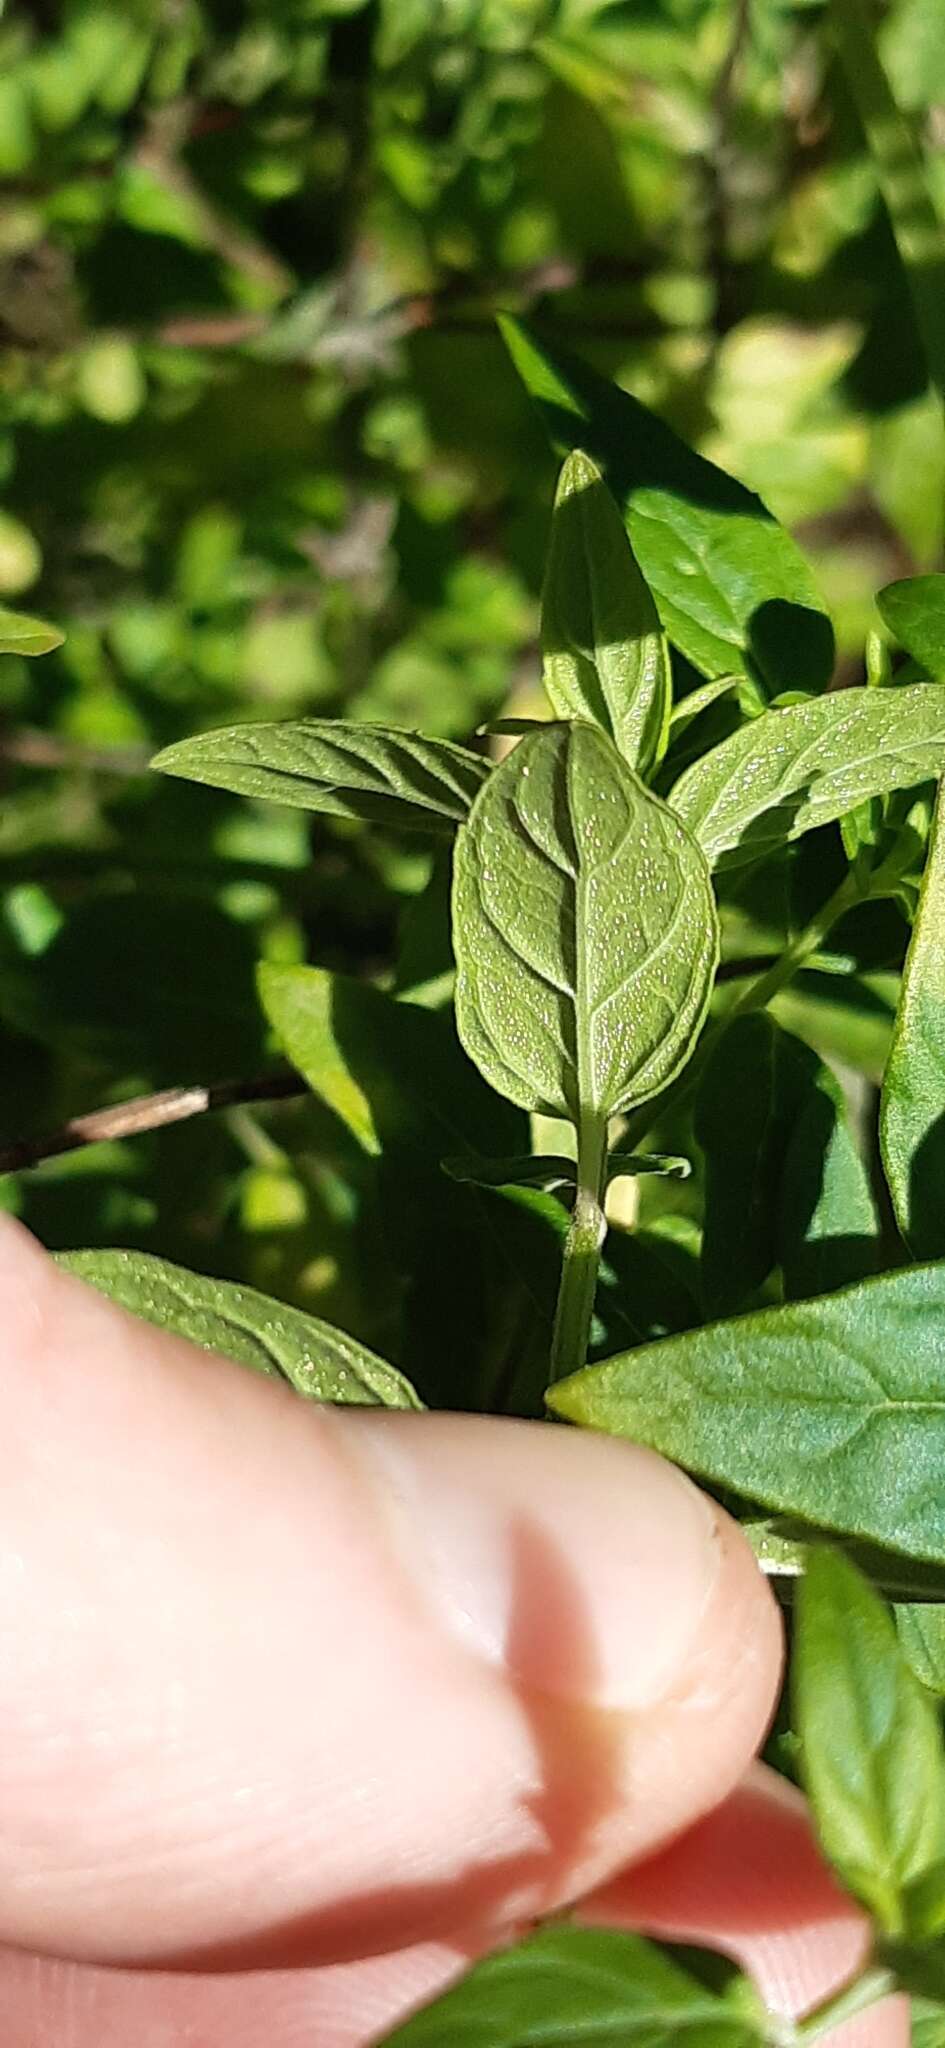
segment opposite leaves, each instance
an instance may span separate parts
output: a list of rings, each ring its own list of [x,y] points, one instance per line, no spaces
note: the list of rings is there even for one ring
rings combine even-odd
[[[398,829],[450,832],[466,817],[470,804],[489,773],[489,762],[461,747],[393,728],[328,720],[303,720],[274,724],[255,724],[214,730],[171,746],[158,755],[152,765],[160,771],[250,797],[268,799],[299,809],[372,822]]]
[[[766,713],[749,723],[687,769],[671,789],[670,800],[701,845],[710,866],[732,868],[757,861],[788,841],[843,816],[868,798],[939,776],[945,763],[945,693],[925,684],[888,690],[855,688]]]
[[[564,1925],[545,1929],[475,1965],[462,1981],[385,2038],[388,2048],[504,2048],[612,2048],[677,2048],[688,2037],[708,2048],[760,2048],[764,2029],[752,2025],[750,2015],[699,1982],[649,1942],[627,1932]]]
[[[118,1249],[64,1254],[58,1263],[140,1318],[269,1377],[283,1378],[308,1399],[344,1404],[419,1409],[422,1405],[407,1380],[394,1368],[342,1330],[244,1286],[200,1275],[148,1254]]]
[[[814,1549],[799,1587],[793,1674],[796,1723],[801,1740],[803,1776],[825,1852],[849,1890],[870,1910],[887,1936],[921,1941],[945,1922],[945,1763],[936,1710],[907,1663],[890,1616],[863,1576],[836,1551]]]
[[[543,680],[555,713],[562,719],[584,718],[604,728],[627,760],[645,776],[662,753],[671,701],[669,654],[654,602],[634,559],[618,509],[596,466],[583,452],[575,451],[563,465],[556,498],[542,601]]]
[[[718,955],[718,923],[708,870],[697,846],[669,809],[649,793],[604,734],[590,724],[550,724],[528,734],[491,776],[457,839],[453,901],[457,1025],[465,1047],[492,1086],[522,1107],[580,1120],[582,1116],[604,1118],[656,1094],[683,1066],[705,1013]]]

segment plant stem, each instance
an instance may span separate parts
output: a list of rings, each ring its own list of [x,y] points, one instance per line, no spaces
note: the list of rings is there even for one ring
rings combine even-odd
[[[824,2000],[796,2025],[795,2039],[806,2048],[838,2026],[896,1991],[899,1987],[894,1970],[880,1964],[873,1964],[858,1976]]]
[[[728,1013],[725,1021],[766,1005],[821,947],[826,936],[840,917],[862,900],[865,892],[852,868],[824,905],[764,973],[749,983]]]
[[[607,1138],[607,1120],[597,1112],[583,1112],[578,1128],[577,1189],[564,1252],[551,1349],[550,1380],[552,1384],[584,1366],[586,1359],[601,1251],[606,1231],[601,1195]]]

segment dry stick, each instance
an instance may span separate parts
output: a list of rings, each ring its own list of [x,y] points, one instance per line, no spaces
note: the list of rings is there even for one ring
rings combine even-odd
[[[0,1175],[21,1170],[92,1144],[125,1138],[179,1123],[205,1112],[244,1103],[292,1099],[307,1093],[301,1077],[289,1068],[252,1079],[167,1089],[70,1119],[58,1130],[43,1137],[18,1140],[0,1149]]]

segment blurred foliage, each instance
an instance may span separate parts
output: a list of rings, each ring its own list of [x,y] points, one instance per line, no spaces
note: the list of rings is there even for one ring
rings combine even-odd
[[[355,825],[259,807],[146,775],[152,751],[203,726],[306,712],[378,719],[461,740],[504,710],[529,711],[535,687],[537,602],[554,466],[495,332],[496,310],[526,311],[762,495],[808,550],[837,622],[841,681],[858,678],[879,584],[942,566],[945,442],[875,175],[815,0],[160,0],[10,0],[0,19],[0,602],[54,619],[66,643],[39,662],[0,655],[0,1144],[140,1090],[264,1071],[273,1063],[254,986],[255,963],[302,961],[423,991],[443,972],[442,878],[424,849]],[[342,1322],[392,1354],[390,1248],[360,1147],[311,1102],[229,1111],[0,1180],[0,1195],[54,1244],[125,1242],[263,1286]],[[874,1080],[886,1040],[906,925],[894,917],[886,952],[844,983],[825,967],[781,1000],[791,1025]],[[945,208],[945,59],[940,0],[893,0],[876,14],[881,50]],[[790,912],[768,898],[724,906],[730,960],[779,944]],[[694,1191],[658,1226],[669,1255],[681,1257]],[[809,850],[787,876],[803,896]]]

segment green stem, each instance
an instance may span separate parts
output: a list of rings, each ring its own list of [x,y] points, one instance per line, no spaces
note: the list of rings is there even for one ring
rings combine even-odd
[[[805,2048],[848,2020],[897,1991],[900,1985],[893,1970],[881,1964],[874,1964],[865,1969],[861,1974],[824,2000],[796,2025],[795,2038]]]
[[[607,1140],[607,1120],[596,1112],[583,1114],[578,1127],[577,1190],[564,1252],[551,1349],[550,1380],[552,1384],[585,1366],[600,1259],[606,1228],[601,1197]]]
[[[831,0],[830,20],[840,60],[864,130],[911,295],[930,376],[941,397],[945,400],[945,230],[933,203],[922,153],[908,120],[896,103],[877,48],[877,17],[864,0]]]

